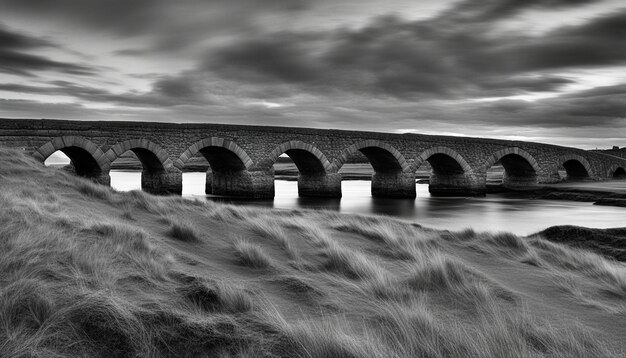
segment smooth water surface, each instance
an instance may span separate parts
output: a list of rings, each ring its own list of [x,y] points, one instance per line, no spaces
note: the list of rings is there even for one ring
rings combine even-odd
[[[388,199],[372,198],[370,194],[370,182],[361,180],[342,181],[343,198],[339,199],[309,198],[299,198],[297,194],[297,181],[276,180],[275,185],[276,197],[272,200],[232,200],[208,197],[212,200],[228,201],[237,204],[252,205],[284,209],[307,208],[332,210],[349,213],[376,214],[389,215],[416,222],[422,225],[441,229],[458,230],[470,227],[478,231],[507,231],[524,235],[533,233],[554,225],[576,225],[597,228],[620,227],[626,226],[626,208],[606,206],[596,206],[591,203],[558,200],[522,199],[500,194],[493,194],[479,198],[445,198],[431,197],[428,191],[428,185],[417,185],[417,199]],[[140,172],[111,171],[111,183],[114,188],[121,191],[140,189]],[[183,173],[183,196],[204,196],[206,173]]]

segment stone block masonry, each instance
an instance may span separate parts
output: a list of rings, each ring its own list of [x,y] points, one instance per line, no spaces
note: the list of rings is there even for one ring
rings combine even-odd
[[[182,169],[189,160],[198,154],[204,156],[212,168],[207,177],[206,191],[211,193],[253,198],[270,198],[274,196],[274,176],[273,165],[282,153],[290,156],[299,169],[298,192],[302,196],[341,197],[341,175],[337,172],[348,159],[357,156],[368,159],[375,171],[372,177],[372,196],[415,198],[415,172],[422,166],[431,166],[430,192],[437,195],[485,195],[486,171],[493,165],[501,164],[505,170],[504,185],[513,188],[528,188],[537,184],[561,180],[559,169],[567,171],[566,180],[604,180],[619,176],[626,167],[626,158],[573,148],[538,143],[477,138],[281,127],[214,124],[190,124],[100,121],[77,121],[22,119],[0,119],[0,145],[25,150],[42,162],[57,150],[62,151],[70,158],[77,174],[104,184],[110,183],[109,172],[113,161],[128,151],[132,151],[142,163],[142,188],[156,194],[182,192]]]

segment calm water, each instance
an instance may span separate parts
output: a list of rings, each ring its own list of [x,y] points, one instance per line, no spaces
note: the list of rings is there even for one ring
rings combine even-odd
[[[429,195],[427,185],[417,185],[417,198],[413,200],[397,199],[379,199],[370,197],[370,181],[343,181],[342,186],[343,197],[339,199],[299,198],[297,194],[297,182],[276,180],[275,184],[276,196],[273,200],[256,201],[236,200],[234,204],[245,204],[284,209],[301,208],[317,208],[350,213],[381,214],[394,216],[413,221],[426,226],[443,229],[458,230],[470,227],[476,230],[508,231],[526,235],[554,225],[575,225],[599,228],[618,227],[626,227],[626,208],[603,206],[595,206],[590,203],[567,201],[524,199],[495,194],[480,198],[436,198]],[[140,172],[111,171],[111,185],[118,190],[129,190],[140,189]],[[183,196],[204,196],[205,173],[183,173]]]

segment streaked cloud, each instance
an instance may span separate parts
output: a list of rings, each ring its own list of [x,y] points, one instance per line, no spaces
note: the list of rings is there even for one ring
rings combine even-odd
[[[427,1],[389,0],[380,15],[381,3],[369,0],[363,2],[274,0],[264,1],[188,0],[184,1],[148,0],[127,1],[63,0],[53,2],[40,0],[0,0],[0,73],[0,116],[41,118],[162,120],[303,126],[390,131],[411,130],[434,133],[537,139],[548,142],[594,147],[608,140],[626,142],[626,135],[615,138],[616,132],[626,133],[626,90],[626,8],[614,0],[493,0]],[[519,21],[530,18],[542,31],[520,28]],[[559,23],[557,13],[581,13],[585,15]]]

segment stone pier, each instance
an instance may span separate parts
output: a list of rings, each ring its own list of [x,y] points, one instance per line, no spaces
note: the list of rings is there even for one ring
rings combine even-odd
[[[213,194],[213,174],[211,169],[210,169],[206,172],[205,189],[205,194]]]
[[[516,190],[523,189],[527,189],[532,188],[538,184],[538,176],[534,173],[526,173],[522,175],[518,175],[514,173],[510,173],[507,171],[505,171],[503,176],[502,185],[507,188]]]
[[[182,172],[178,171],[164,172],[155,172],[143,170],[141,178],[141,185],[143,190],[152,194],[182,194]]]
[[[372,196],[377,197],[400,198],[416,198],[416,177],[414,172],[385,173],[375,172],[372,177],[371,188],[371,192]]]
[[[552,184],[561,182],[563,179],[559,174],[559,173],[555,171],[556,172],[552,172],[545,174],[541,174],[537,175],[537,183],[540,184]]]
[[[274,177],[272,173],[260,171],[251,171],[244,170],[235,172],[221,172],[213,171],[211,183],[212,194],[217,195],[258,199],[273,198],[275,193],[274,188]]]
[[[435,196],[484,196],[486,193],[486,175],[484,174],[467,173],[459,174],[445,174],[431,173],[429,181],[429,192]]]
[[[301,173],[298,178],[298,194],[302,197],[334,197],[338,198],[342,196],[341,187],[341,174],[337,173],[321,174],[317,175],[311,174],[303,174]]]

